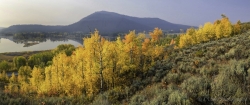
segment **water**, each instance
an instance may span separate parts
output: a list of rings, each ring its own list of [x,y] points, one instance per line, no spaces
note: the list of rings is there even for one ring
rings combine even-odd
[[[58,45],[63,44],[71,44],[77,47],[78,46],[82,46],[82,43],[80,43],[76,41],[70,39],[66,40],[56,41],[51,41],[50,39],[46,39],[46,41],[42,42],[35,42],[32,44],[28,44],[28,46],[26,43],[26,47],[24,43],[16,43],[14,42],[10,39],[4,38],[0,38],[0,53],[10,52],[14,52],[31,51],[35,51],[48,50],[56,48]],[[29,43],[33,42],[31,41],[29,41]]]

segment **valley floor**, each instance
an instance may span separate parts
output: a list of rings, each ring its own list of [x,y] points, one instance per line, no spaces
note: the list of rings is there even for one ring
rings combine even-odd
[[[0,53],[0,62],[6,60],[4,61],[12,62],[13,58],[17,56],[25,56],[23,57],[27,58],[32,55],[35,54],[42,52],[46,52],[51,50],[45,50],[43,51],[31,51],[17,52],[12,52]]]

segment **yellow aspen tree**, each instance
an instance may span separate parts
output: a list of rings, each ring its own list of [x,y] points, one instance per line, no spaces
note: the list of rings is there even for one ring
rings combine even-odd
[[[223,33],[222,28],[223,28],[221,24],[221,20],[216,20],[214,23],[215,32],[216,36],[216,39],[219,39],[223,37]]]
[[[86,78],[87,84],[89,87],[88,94],[90,94],[90,95],[98,92],[98,91],[102,92],[104,88],[103,89],[104,84],[104,80],[103,75],[104,65],[103,65],[105,53],[104,52],[104,47],[103,47],[106,40],[100,36],[98,31],[96,29],[95,32],[91,34],[91,37],[89,38],[85,38],[84,41],[84,46],[87,51],[88,55],[87,56],[88,61],[87,64]],[[100,84],[95,84],[98,83]]]
[[[180,36],[179,47],[182,48],[188,46],[192,44],[191,40],[192,40],[190,35],[189,35],[184,34]]]
[[[179,46],[181,48],[185,47],[186,43],[186,41],[185,34],[181,34],[183,35],[180,35]]]
[[[0,81],[9,81],[9,79],[7,74],[4,70],[1,74],[0,72]]]
[[[81,89],[80,90],[76,83],[77,80],[72,78],[75,76],[73,72],[74,69],[70,67],[67,67],[67,70],[69,71],[66,72],[64,77],[65,79],[63,83],[64,89],[64,91],[63,91],[66,96],[73,96],[80,95],[81,92],[79,92]]]
[[[108,44],[106,44],[104,50],[105,48],[106,54],[105,59],[106,61],[104,62],[106,66],[105,70],[104,71],[104,76],[105,80],[109,82],[110,86],[109,84],[108,87],[113,88],[119,84],[117,84],[119,76],[118,74],[119,72],[117,68],[118,62],[119,58],[120,59],[118,55],[119,54],[118,51],[118,47],[117,43],[113,42],[108,42]]]
[[[58,93],[59,94],[63,95],[67,94],[66,90],[67,90],[69,83],[69,81],[71,81],[70,75],[71,76],[70,66],[69,66],[71,61],[70,57],[69,57],[64,53],[60,53],[54,57],[53,60],[52,69],[54,69],[56,72],[53,73],[57,75],[53,75],[56,80],[57,81],[53,81],[57,83],[56,88],[56,89]]]
[[[197,29],[195,33],[196,39],[196,43],[200,43],[204,41],[205,39],[204,33],[203,32],[204,30],[202,26],[200,26],[199,29]]]
[[[170,43],[170,45],[174,45],[175,44],[175,40],[173,38]]]
[[[53,63],[51,66],[52,82],[53,86],[52,84],[52,88],[55,93],[55,95],[59,95],[61,93],[62,89],[63,88],[61,83],[63,67],[62,69],[62,63],[65,56],[62,55],[62,53],[57,54],[55,57],[54,57],[52,61]]]
[[[41,87],[41,89],[42,89],[40,94],[48,94],[50,97],[50,95],[54,95],[55,93],[55,88],[54,90],[55,84],[52,84],[55,82],[53,82],[55,78],[53,80],[53,74],[52,73],[53,71],[51,66],[49,66],[45,68],[45,80]]]
[[[191,29],[187,29],[186,34],[187,36],[191,37],[191,41],[190,39],[191,44],[195,44],[198,43],[198,40],[196,36],[196,30],[193,28],[189,28]],[[201,26],[201,28],[202,28],[202,27]]]
[[[31,88],[30,90],[31,85],[30,87],[30,81],[29,80],[31,77],[31,72],[32,72],[30,67],[28,66],[22,66],[19,68],[18,75],[18,81],[20,84],[20,93],[23,94],[29,94],[31,91],[30,92]]]
[[[134,57],[134,65],[136,65],[137,69],[138,70],[144,71],[143,70],[142,68],[141,70],[143,63],[142,65],[143,59],[143,55],[142,46],[144,45],[142,45],[144,41],[144,40],[146,37],[145,33],[141,33],[137,34],[137,36],[135,40],[136,45],[135,43],[136,48],[135,46]]]
[[[135,31],[130,31],[129,34],[125,35],[125,39],[123,41],[125,44],[125,49],[128,54],[129,52],[130,59],[130,63],[131,65],[134,61],[132,60],[134,60],[133,56],[134,58],[134,54],[136,47],[137,47],[135,42],[136,38],[136,36]]]
[[[230,22],[228,17],[224,17],[221,19],[221,23],[220,23],[222,27],[223,36],[226,37],[232,36],[231,35],[233,31],[231,22]]]
[[[40,68],[34,67],[31,74],[32,78],[30,78],[30,82],[32,87],[33,92],[37,93],[41,93],[42,92],[41,87],[42,83],[44,83],[44,75],[42,73],[42,69]]]
[[[234,31],[234,35],[241,34],[241,29],[242,31],[241,26],[241,21],[239,19],[237,22],[233,27]]]
[[[61,88],[63,93],[60,94],[67,95],[72,95],[72,89],[75,89],[71,86],[74,86],[74,82],[72,78],[73,74],[72,64],[71,57],[66,55],[65,53],[62,53],[60,58],[62,58],[61,66],[60,70],[61,68],[61,74],[60,83],[63,88]]]
[[[68,61],[64,59],[67,59],[66,54],[62,53],[60,53],[55,56],[54,57],[52,61],[53,62],[52,65],[49,66],[45,68],[45,81],[41,87],[43,87],[41,91],[43,91],[40,93],[48,92],[47,94],[51,96],[51,95],[53,96],[57,96],[61,94],[64,90],[63,83],[65,79],[64,76],[65,76],[64,72],[65,74],[65,68],[62,67],[65,65],[64,62]]]
[[[116,42],[118,47],[119,57],[120,58],[117,64],[117,69],[118,67],[120,77],[119,80],[119,85],[127,85],[131,84],[131,81],[129,81],[135,77],[135,75],[134,75],[136,68],[138,54],[137,56],[138,52],[139,53],[137,44],[137,38],[135,32],[136,31],[130,31],[129,33],[125,35],[125,38],[124,38],[121,43],[121,40],[117,40]]]
[[[14,72],[13,72],[9,80],[9,82],[14,84],[18,83],[17,77],[15,76]]]
[[[71,67],[72,75],[73,75],[72,78],[72,82],[73,80],[75,84],[74,88],[76,89],[72,89],[74,95],[80,95],[80,94],[85,92],[86,89],[85,86],[86,83],[84,73],[85,75],[86,69],[86,50],[82,47],[78,47],[73,53],[71,57],[72,57],[72,64],[70,64],[74,67]]]
[[[41,86],[41,88],[39,94],[42,94],[48,92],[47,94],[52,95],[58,96],[59,95],[66,95],[70,93],[68,90],[70,90],[69,87],[70,83],[74,83],[71,78],[72,74],[70,73],[72,73],[70,69],[71,62],[71,58],[64,53],[59,53],[53,58],[52,63],[53,61],[52,65],[49,66],[45,68],[45,77],[46,77],[44,82]]]
[[[145,34],[141,33],[137,36],[135,33],[135,31],[130,31],[121,42],[120,36],[116,41],[116,43],[118,55],[119,60],[117,62],[117,66],[116,64],[118,71],[119,69],[118,74],[120,78],[118,79],[119,81],[117,85],[121,86],[131,84],[131,80],[135,78],[137,76],[135,75],[138,69],[137,69],[141,63],[142,45],[143,47],[142,42],[145,38]]]
[[[135,31],[130,31],[126,36],[125,34],[125,39],[123,40],[124,44],[125,52],[126,50],[127,55],[129,55],[129,63],[128,67],[129,65],[129,70],[134,70],[136,67],[136,63],[139,63],[135,60],[139,60],[137,59],[139,52],[140,54],[139,49],[139,45],[138,47],[139,42],[138,44],[138,39],[136,35]]]
[[[74,81],[72,81],[73,72],[72,65],[71,57],[66,55],[65,53],[61,53],[56,56],[57,59],[55,60],[60,60],[56,62],[58,63],[52,64],[52,65],[59,68],[56,69],[59,69],[59,85],[62,86],[58,88],[61,90],[57,92],[60,92],[60,95],[70,95],[72,94],[71,89],[72,91],[72,86],[70,85],[74,85]],[[57,64],[59,65],[56,65]]]
[[[15,93],[19,93],[19,91],[18,86],[19,86],[17,77],[16,76],[13,72],[10,78],[9,77],[9,81],[10,83],[6,86],[5,87],[5,92],[7,93],[11,93],[11,94]]]
[[[152,43],[149,38],[146,38],[142,44],[142,48],[143,60],[143,68],[142,66],[143,70],[144,70],[148,69],[151,65],[151,62],[147,62],[152,60],[153,59],[149,56],[151,56],[154,50],[154,47]]]
[[[229,20],[229,18],[224,15],[222,15],[222,19],[221,20],[217,20],[214,22],[215,28],[215,32],[217,39],[224,37],[228,37],[231,36],[233,31],[231,23]]]
[[[117,55],[119,59],[118,58],[117,65],[116,65],[118,72],[117,70],[118,79],[116,80],[116,84],[117,86],[122,85],[123,85],[125,80],[122,80],[124,79],[120,76],[124,71],[128,71],[129,69],[128,65],[129,63],[129,53],[128,55],[125,46],[124,48],[125,44],[121,38],[119,37],[118,36],[115,42],[116,47],[118,55]]]
[[[161,36],[162,38],[163,33],[162,30],[157,27],[157,28],[154,29],[154,31],[149,33],[152,39],[152,42],[157,42],[158,41]]]
[[[216,38],[214,27],[212,23],[208,22],[206,24],[205,22],[203,29],[203,33],[207,36],[208,40],[206,41],[211,40],[212,40]]]
[[[151,55],[152,59],[151,57],[152,61],[151,63],[153,66],[155,62],[155,58],[156,58],[160,59],[158,58],[163,52],[163,47],[161,46],[156,45],[153,49],[153,53]]]
[[[145,53],[148,51],[150,44],[150,40],[151,39],[147,38],[143,40],[145,41],[142,43],[142,49],[143,53]],[[145,54],[145,55],[146,55],[147,54]]]

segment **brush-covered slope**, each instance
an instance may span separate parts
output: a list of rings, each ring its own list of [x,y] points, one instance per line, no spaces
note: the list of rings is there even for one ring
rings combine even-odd
[[[5,28],[1,27],[0,27],[0,33],[1,31],[2,30]]]
[[[136,82],[130,87],[125,89],[124,93],[120,92],[115,89],[111,91],[106,92],[95,99],[92,105],[101,104],[102,101],[108,104],[114,103],[134,105],[157,105],[161,104],[174,105],[205,105],[216,104],[214,105],[228,104],[243,105],[250,102],[249,98],[250,98],[249,92],[250,82],[250,30],[249,32],[238,35],[232,37],[208,42],[181,49],[174,50],[171,46],[166,50],[169,55],[168,59],[163,61],[157,61],[154,67],[150,68],[148,72],[152,74],[141,80]],[[124,101],[118,101],[120,97]]]
[[[141,84],[146,83],[150,85],[142,86],[142,90],[134,93],[129,99],[129,103],[133,105],[139,104],[150,105],[162,104],[163,103],[171,105],[179,104],[194,105],[207,105],[214,104],[218,105],[225,104],[229,104],[242,105],[250,102],[249,98],[250,98],[249,92],[250,82],[250,32],[248,32],[243,34],[231,37],[205,43],[199,44],[186,48],[173,51],[169,56],[168,60],[164,61],[159,61],[154,68],[153,71],[163,71],[160,73],[155,75],[153,78],[158,78],[162,81],[153,81],[150,79],[145,79],[141,81]],[[165,66],[171,67],[167,69],[164,69]]]

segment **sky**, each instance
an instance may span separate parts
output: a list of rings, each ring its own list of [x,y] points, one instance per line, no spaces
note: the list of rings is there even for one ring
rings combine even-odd
[[[0,27],[8,27],[12,25],[21,24],[31,24],[54,25],[68,25],[74,23],[87,16],[97,11],[104,11],[115,12],[121,14],[137,17],[148,17],[159,18],[167,21],[172,23],[188,25],[197,26],[202,25],[206,22],[213,22],[216,20],[221,18],[221,14],[225,14],[229,18],[231,22],[236,23],[239,19],[242,22],[246,22],[250,21],[250,0],[0,0]]]

